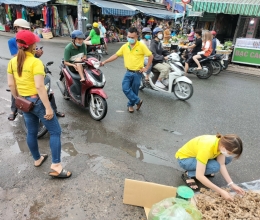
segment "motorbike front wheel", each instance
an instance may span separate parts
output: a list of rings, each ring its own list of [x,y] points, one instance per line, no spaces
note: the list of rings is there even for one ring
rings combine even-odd
[[[94,120],[99,121],[103,119],[106,116],[107,112],[107,104],[106,100],[102,97],[98,95],[94,94],[96,95],[93,95],[93,101],[94,105],[93,106],[91,99],[89,102],[89,109],[90,115]]]
[[[186,100],[190,98],[193,94],[193,88],[192,84],[187,83],[182,81],[180,81],[173,85],[173,90],[172,90],[177,98],[181,100]]]
[[[38,129],[37,138],[41,138],[43,136],[48,132],[47,128],[43,125],[41,121],[39,119],[39,124]],[[26,134],[28,133],[28,129],[27,129],[25,120],[23,116],[22,115],[23,120],[22,118],[22,126],[24,130],[26,133]]]
[[[213,61],[211,62],[213,69],[212,75],[213,74],[214,75],[218,75],[221,71],[222,67],[220,62],[218,61]]]
[[[211,76],[213,72],[213,68],[211,64],[212,63],[206,63],[201,65],[205,66],[208,70],[208,71],[206,75],[202,74],[199,74],[199,73],[195,75],[200,79],[207,79]]]

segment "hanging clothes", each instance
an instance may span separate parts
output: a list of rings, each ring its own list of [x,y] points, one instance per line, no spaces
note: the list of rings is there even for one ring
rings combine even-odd
[[[8,9],[8,17],[10,21],[12,21],[12,17],[11,8],[9,4]]]
[[[53,8],[49,7],[47,9],[47,22],[46,26],[49,28],[52,28],[52,9]]]
[[[21,18],[22,18],[22,15],[21,8],[18,8],[17,6],[16,11],[16,19]]]
[[[44,20],[44,24],[47,25],[47,8],[45,5],[42,10],[43,20]]]
[[[22,19],[27,20],[27,11],[23,6],[22,9]]]
[[[6,12],[4,7],[0,6],[0,23],[2,24],[6,24]]]

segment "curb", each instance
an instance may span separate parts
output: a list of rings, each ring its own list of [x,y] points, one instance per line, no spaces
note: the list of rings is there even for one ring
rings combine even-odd
[[[257,69],[246,69],[242,68],[239,66],[235,67],[229,67],[224,71],[226,71],[239,74],[244,75],[249,75],[253,76],[260,77],[260,68],[259,70]]]

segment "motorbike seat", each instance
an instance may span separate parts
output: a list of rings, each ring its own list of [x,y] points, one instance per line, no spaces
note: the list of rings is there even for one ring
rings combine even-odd
[[[68,66],[66,65],[65,67],[67,71],[68,71],[72,78],[76,80],[80,80],[81,78],[77,71],[73,68],[75,67]]]

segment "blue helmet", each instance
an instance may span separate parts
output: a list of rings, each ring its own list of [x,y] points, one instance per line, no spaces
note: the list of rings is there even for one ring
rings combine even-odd
[[[155,27],[157,28],[154,28],[153,33],[153,35],[155,35],[159,32],[163,32],[163,29],[159,27]]]
[[[85,35],[80,31],[78,30],[74,30],[71,34],[72,39],[76,39],[77,38],[81,39],[85,39]]]

